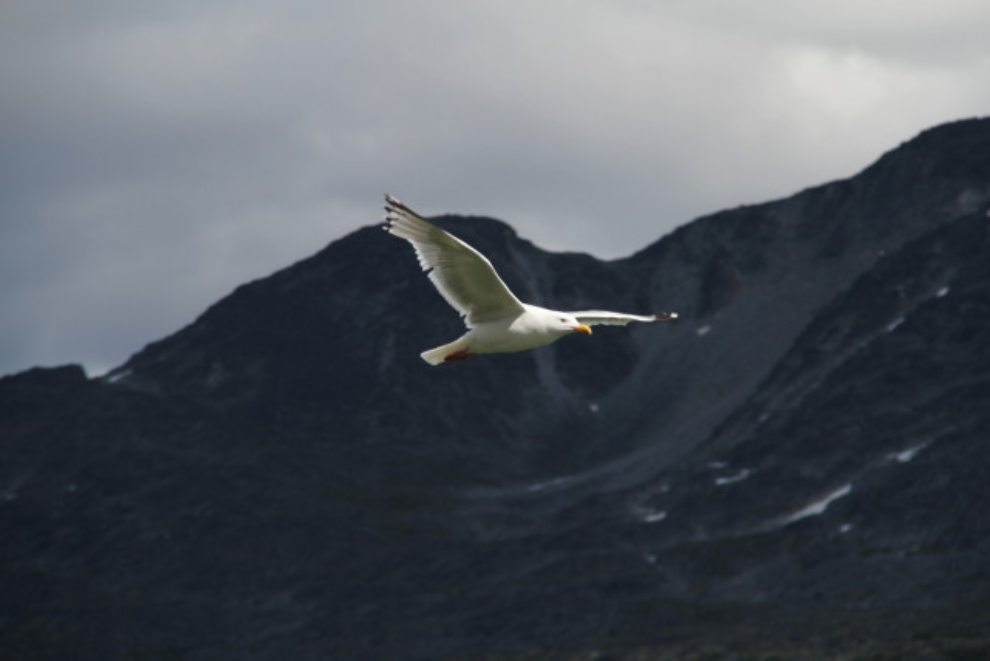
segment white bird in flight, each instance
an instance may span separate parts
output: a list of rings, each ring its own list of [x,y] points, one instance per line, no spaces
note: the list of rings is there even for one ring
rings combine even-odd
[[[450,343],[422,352],[421,357],[432,365],[463,360],[479,354],[522,351],[547,345],[566,335],[574,333],[592,334],[590,326],[598,324],[625,325],[631,322],[667,321],[677,317],[677,313],[667,312],[651,315],[637,315],[598,310],[563,312],[523,303],[509,290],[486,257],[466,243],[429,222],[395,198],[386,195],[385,230],[412,243],[421,266],[442,296],[462,317],[468,329],[467,333]]]

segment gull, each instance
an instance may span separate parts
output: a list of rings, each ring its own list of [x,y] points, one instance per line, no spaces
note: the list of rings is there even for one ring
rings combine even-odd
[[[677,313],[666,312],[650,315],[639,315],[600,310],[563,312],[521,302],[508,288],[486,257],[465,242],[431,223],[394,197],[386,195],[385,231],[411,243],[421,266],[440,294],[462,317],[469,331],[453,342],[422,352],[421,357],[431,365],[460,361],[479,354],[517,352],[545,346],[568,334],[579,333],[591,335],[591,326],[598,324],[626,325],[632,322],[666,321],[677,318]]]

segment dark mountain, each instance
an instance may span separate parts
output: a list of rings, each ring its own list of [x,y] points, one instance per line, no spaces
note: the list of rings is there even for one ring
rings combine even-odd
[[[494,219],[455,217],[436,220],[488,255],[520,298],[565,309],[678,310],[678,323],[601,330],[539,350],[431,368],[417,354],[458,335],[460,323],[420,272],[407,244],[364,228],[283,271],[240,287],[184,329],[144,349],[106,377],[89,380],[78,366],[33,370],[0,379],[0,657],[19,659],[358,659],[989,658],[990,643],[990,120],[968,120],[937,127],[902,145],[858,175],[775,202],[731,210],[698,219],[629,258],[604,263],[584,254],[543,252]]]

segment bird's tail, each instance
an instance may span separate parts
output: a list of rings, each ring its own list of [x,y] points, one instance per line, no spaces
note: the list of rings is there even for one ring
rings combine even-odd
[[[438,365],[446,362],[450,362],[467,359],[471,355],[468,351],[467,343],[461,338],[453,342],[422,352],[421,355],[422,359],[432,365]]]

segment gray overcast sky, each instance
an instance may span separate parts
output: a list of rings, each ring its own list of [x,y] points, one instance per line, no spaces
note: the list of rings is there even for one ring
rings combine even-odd
[[[381,194],[388,190],[425,214],[455,212],[496,216],[545,249],[586,251],[606,259],[629,254],[703,213],[792,194],[802,188],[855,174],[885,151],[934,124],[990,110],[990,2],[979,0],[478,0],[232,1],[6,0],[0,6],[0,375],[40,365],[82,362],[93,376],[119,364],[145,344],[178,329],[239,284],[272,272],[381,217]]]

